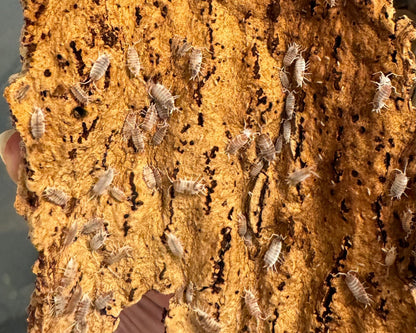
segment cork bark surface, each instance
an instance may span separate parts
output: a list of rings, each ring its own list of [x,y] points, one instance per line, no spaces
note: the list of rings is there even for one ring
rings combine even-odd
[[[333,9],[324,1],[230,1],[36,0],[22,2],[25,20],[21,43],[23,67],[5,92],[15,126],[23,138],[25,155],[17,191],[16,210],[29,221],[30,238],[40,255],[32,270],[38,278],[28,311],[28,332],[61,332],[74,326],[75,314],[52,316],[53,299],[70,257],[76,261],[79,268],[64,293],[69,297],[79,286],[93,301],[104,292],[113,291],[113,300],[102,312],[90,307],[87,318],[89,332],[112,332],[117,328],[120,310],[135,303],[150,289],[174,294],[165,322],[167,332],[202,332],[195,308],[203,309],[221,325],[221,332],[412,332],[416,326],[415,304],[406,286],[416,273],[412,251],[415,244],[415,234],[406,239],[399,217],[406,208],[415,209],[415,113],[409,100],[415,74],[415,59],[409,45],[416,36],[413,23],[405,17],[396,17],[390,1],[341,1]],[[254,142],[236,155],[225,154],[228,141],[246,127],[269,134],[274,141],[280,134],[286,101],[278,75],[289,43],[301,44],[304,56],[310,63],[308,84],[296,89],[296,113],[292,123],[292,138],[279,155],[253,180],[248,173],[257,156]],[[167,136],[159,147],[146,142],[145,152],[137,153],[121,134],[128,110],[145,110],[151,103],[144,82],[152,78],[169,88],[176,98]],[[142,178],[143,166],[150,164],[177,179],[202,177],[208,191],[197,195],[175,194],[166,175],[160,191],[149,191]],[[89,248],[90,236],[79,233],[71,246],[62,246],[68,230],[75,220],[79,229],[92,217],[104,217],[109,236],[102,249],[92,252]],[[91,94],[92,102],[82,107],[68,90],[73,83],[87,81],[92,64],[104,52],[112,58],[105,76],[95,84],[81,86]],[[173,60],[170,42],[178,35],[202,50],[204,68],[196,80],[190,80],[189,56]],[[91,199],[91,190],[102,172],[111,167],[117,171],[113,181],[129,198],[120,203],[107,193]],[[371,111],[379,71],[401,75],[390,77],[395,88],[380,115]],[[355,270],[375,302],[365,309],[354,297],[342,277],[334,274]],[[274,234],[283,235],[282,262],[275,272],[265,269],[264,256]],[[29,125],[34,105],[45,110],[46,133],[39,139],[32,138]],[[399,201],[388,194],[398,169],[403,170],[407,160],[408,189]],[[58,187],[72,197],[64,208],[48,201],[41,195],[46,187]],[[132,77],[126,66],[127,47],[135,43],[142,67],[138,78]],[[286,183],[287,174],[307,165],[317,173],[295,187]],[[265,320],[255,320],[244,303],[245,289],[254,292]],[[181,241],[186,253],[182,259],[175,258],[167,247],[165,233],[173,232]],[[246,214],[253,245],[248,248],[237,232],[237,214]],[[132,247],[130,256],[112,265],[102,263],[106,255],[123,245]],[[382,248],[397,247],[398,256],[387,277]],[[195,286],[194,301],[187,305],[182,292],[191,281]]]

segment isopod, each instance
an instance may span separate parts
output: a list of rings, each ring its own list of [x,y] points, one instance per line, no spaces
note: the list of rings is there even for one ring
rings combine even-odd
[[[275,235],[271,235],[273,236],[277,236],[277,237],[273,239],[269,247],[264,256],[265,267],[267,267],[267,270],[272,269],[272,270],[276,270],[275,266],[277,262],[282,264],[283,260],[281,256],[280,256],[282,249],[282,236]]]
[[[389,269],[394,263],[396,259],[397,255],[397,250],[394,246],[389,249],[382,248],[382,251],[386,253],[385,262],[385,266],[387,266],[387,277],[389,274]]]
[[[258,301],[254,294],[250,291],[249,290],[245,290],[245,297],[244,295],[245,302],[251,316],[256,317],[254,318],[264,320],[266,319],[262,317],[262,313],[258,304]]]
[[[179,258],[182,258],[183,256],[184,250],[182,245],[180,241],[174,234],[170,233],[165,233],[167,239],[167,243],[169,247],[169,248],[173,255]]]
[[[301,56],[303,55],[300,54],[297,59],[295,64],[294,73],[294,77],[296,84],[297,82],[298,87],[302,87],[303,84],[309,80],[305,77],[310,73],[305,73],[308,69],[309,65],[309,61],[305,63],[305,59]]]
[[[257,139],[256,142],[258,148],[260,153],[259,154],[260,157],[265,159],[266,161],[271,162],[276,158],[276,154],[275,147],[273,143],[268,134],[260,134]]]
[[[127,200],[127,197],[125,193],[120,188],[116,187],[110,187],[109,191],[111,196],[117,201],[119,202],[123,202],[123,201]]]
[[[407,210],[403,211],[400,217],[403,230],[407,233],[406,234],[405,241],[409,237],[412,231],[412,227],[413,223],[412,219],[413,217],[413,212],[412,212],[409,207]]]
[[[149,95],[154,99],[156,103],[156,107],[159,117],[163,120],[168,119],[170,115],[176,108],[174,104],[175,98],[165,86],[159,83],[155,83],[150,81],[149,85],[148,90]]]
[[[64,315],[71,315],[75,310],[82,296],[82,288],[78,283],[73,290],[72,293],[72,294],[66,306],[64,313]]]
[[[285,103],[285,109],[287,117],[288,120],[292,119],[294,113],[295,107],[295,100],[294,91],[290,91],[286,98]]]
[[[67,297],[59,293],[53,296],[53,302],[51,310],[52,315],[56,317],[57,316],[59,316],[63,314],[67,305],[68,301]]]
[[[244,214],[240,213],[239,215],[238,213],[237,227],[238,225],[238,232],[239,236],[243,237],[246,235],[247,231],[247,220]]]
[[[62,290],[68,286],[73,282],[75,277],[78,270],[78,265],[76,261],[71,257],[66,266],[64,270],[63,276],[61,280],[60,281],[59,286]]]
[[[141,130],[136,127],[132,131],[131,137],[135,151],[140,153],[144,152],[145,148],[145,145],[143,133],[142,134]]]
[[[299,183],[302,182],[308,178],[312,175],[313,175],[319,178],[319,175],[313,171],[312,171],[310,167],[306,167],[304,168],[298,169],[288,175],[287,179],[287,183],[291,186],[295,186]]]
[[[192,47],[186,40],[178,36],[175,36],[172,41],[171,46],[171,50],[173,57],[177,57],[178,58],[183,57]]]
[[[289,90],[290,88],[290,83],[289,78],[287,74],[288,74],[284,68],[281,68],[279,71],[279,76],[282,87],[284,92]]]
[[[86,317],[89,311],[91,303],[91,301],[88,295],[89,294],[84,294],[81,300],[78,305],[77,309],[75,313],[75,326],[74,328],[75,332],[86,332],[87,328],[87,326]]]
[[[129,46],[127,52],[127,64],[128,68],[133,75],[137,78],[139,75],[141,66],[138,54],[135,48],[135,44]]]
[[[156,146],[161,144],[163,140],[167,134],[168,128],[169,126],[167,122],[166,121],[162,124],[157,126],[159,127],[158,128],[154,134],[152,140],[152,144]]]
[[[70,89],[71,92],[75,98],[79,103],[83,105],[87,105],[90,101],[89,95],[82,89],[79,83],[75,83],[77,84],[71,86]]]
[[[291,134],[291,121],[290,119],[286,119],[283,123],[283,136],[285,143],[289,143],[290,142]]]
[[[221,326],[219,322],[217,322],[214,318],[204,311],[198,308],[194,308],[193,310],[195,311],[197,315],[197,319],[198,323],[202,329],[206,332],[213,333],[218,332],[221,330]]]
[[[158,117],[155,105],[153,104],[152,103],[146,113],[144,120],[140,125],[140,127],[143,131],[148,132],[152,131],[157,122]]]
[[[290,67],[294,60],[298,58],[299,50],[300,50],[300,46],[295,43],[291,43],[293,44],[290,44],[286,53],[284,57],[283,62],[284,67]]]
[[[86,235],[98,232],[99,230],[103,229],[105,220],[101,218],[96,218],[93,218],[90,220],[85,224],[84,225],[81,231],[81,233]]]
[[[190,280],[186,289],[185,297],[187,304],[191,304],[193,300],[194,294],[194,284]]]
[[[101,248],[104,244],[108,236],[107,232],[104,230],[99,230],[91,239],[89,243],[89,244],[91,251],[96,251]]]
[[[276,140],[275,145],[275,149],[277,154],[280,154],[282,150],[283,146],[283,138],[280,134]],[[290,138],[290,135],[289,136]]]
[[[78,226],[76,221],[72,223],[68,230],[67,230],[65,239],[63,243],[63,246],[64,248],[68,246],[73,243],[77,234],[77,230]]]
[[[20,103],[25,97],[26,96],[29,89],[30,89],[30,85],[26,84],[17,90],[14,96],[15,100]]]
[[[38,107],[34,107],[34,111],[31,116],[31,120],[30,122],[31,128],[31,132],[34,139],[39,139],[44,135],[45,131],[45,117],[44,113],[42,109]]]
[[[112,300],[113,296],[113,292],[111,291],[109,292],[107,292],[98,296],[94,302],[94,305],[97,310],[102,310],[107,307],[107,306]]]
[[[201,69],[202,61],[202,53],[201,49],[196,48],[192,48],[192,49],[189,60],[189,68],[191,75],[190,79],[193,80],[198,77],[199,74]]]
[[[110,167],[109,169],[102,174],[92,189],[94,196],[99,196],[103,194],[111,184],[113,180],[115,172],[115,170],[114,169]]]
[[[331,8],[336,6],[337,4],[337,0],[325,0],[325,1],[329,6]]]
[[[69,200],[69,196],[63,191],[57,188],[48,187],[43,191],[43,196],[49,201],[57,205],[61,206],[65,206]]]
[[[162,177],[160,171],[156,168],[152,166],[146,165],[143,169],[143,179],[146,185],[149,189],[153,190],[157,188],[160,188],[162,183]]]
[[[129,111],[125,119],[122,131],[123,138],[126,140],[128,140],[131,138],[133,131],[136,127],[136,125],[137,113],[133,111]]]
[[[173,180],[173,181],[169,178],[173,186],[175,192],[185,194],[193,195],[197,195],[202,192],[205,192],[206,189],[204,184],[201,183],[201,180],[191,180],[183,179]]]
[[[264,163],[262,159],[260,159],[260,160],[253,164],[253,165],[250,170],[250,172],[249,174],[251,178],[253,178],[257,177],[262,170],[264,166]]]
[[[364,287],[357,277],[349,271],[350,272],[344,273],[339,273],[336,275],[344,275],[345,277],[345,281],[347,285],[351,292],[357,300],[359,302],[365,305],[365,308],[369,305],[371,304],[372,300],[369,294],[366,292]]]
[[[103,55],[99,56],[95,63],[93,65],[90,72],[89,80],[82,84],[88,84],[86,83],[92,82],[94,83],[102,78],[107,70],[110,64],[110,56],[106,54],[101,54]]]
[[[393,198],[391,199],[396,198],[399,200],[403,194],[406,196],[408,196],[404,193],[407,188],[407,184],[410,178],[406,176],[406,174],[407,162],[403,172],[398,169],[394,169],[399,172],[396,176],[390,189],[390,193],[389,195]]]
[[[103,261],[105,265],[111,265],[122,260],[123,259],[129,257],[131,253],[132,249],[130,246],[126,245],[109,254],[105,256],[104,261]]]
[[[242,133],[236,136],[232,139],[231,139],[226,148],[226,153],[229,154],[234,155],[243,147],[250,142],[254,134],[250,129],[245,128],[242,132]]]
[[[383,108],[387,108],[386,101],[390,98],[391,92],[392,89],[396,90],[395,89],[392,85],[389,76],[394,74],[392,73],[385,76],[384,73],[380,72],[381,74],[379,81],[380,82],[374,82],[378,86],[372,103],[374,107],[373,107],[372,111],[378,113],[380,113]]]

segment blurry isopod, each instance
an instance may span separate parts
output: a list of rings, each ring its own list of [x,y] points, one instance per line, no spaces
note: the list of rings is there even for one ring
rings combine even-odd
[[[253,178],[257,177],[262,170],[264,166],[264,163],[262,159],[259,160],[253,164],[250,170],[250,172],[249,174],[251,178]]]
[[[158,117],[156,110],[155,104],[151,104],[149,108],[146,113],[144,120],[140,125],[140,127],[143,131],[148,132],[152,131],[153,127],[156,125]]]
[[[102,310],[106,308],[108,304],[112,301],[113,297],[113,292],[111,291],[102,294],[98,296],[94,302],[94,305],[97,310]]]
[[[198,323],[200,326],[205,332],[212,333],[220,332],[221,331],[221,327],[220,323],[216,321],[213,317],[201,309],[196,307],[193,310],[195,311],[197,315],[197,319]]]
[[[275,149],[277,154],[280,154],[282,150],[283,146],[283,138],[280,134],[276,140],[275,145]]]
[[[201,180],[197,179],[198,180],[190,180],[184,179],[172,180],[168,177],[172,184],[175,192],[178,193],[186,194],[191,195],[197,195],[201,193],[205,192],[206,189],[204,184],[201,183]]]
[[[201,49],[196,48],[192,48],[192,49],[189,60],[189,69],[191,74],[191,78],[189,79],[193,80],[198,77],[199,74],[201,70],[202,60],[202,53]]]
[[[60,281],[59,285],[61,289],[63,289],[67,287],[74,281],[76,274],[78,270],[78,265],[76,261],[71,257],[66,266],[64,270],[63,276]]]
[[[286,119],[283,123],[283,136],[285,143],[289,143],[290,142],[291,134],[291,121],[290,119]]]
[[[57,188],[48,187],[43,191],[43,196],[49,201],[57,205],[61,206],[65,206],[69,200],[70,197],[63,191]]]
[[[276,154],[275,147],[273,143],[268,134],[260,134],[257,139],[256,142],[257,146],[259,150],[259,156],[269,162],[271,162],[276,158]]]
[[[89,243],[89,244],[91,251],[96,251],[101,248],[104,244],[108,236],[107,232],[104,230],[99,230],[91,239]]]
[[[81,233],[86,235],[90,234],[95,233],[104,228],[104,224],[105,220],[101,218],[93,218],[90,220],[85,224],[84,225],[81,231]]]
[[[180,241],[174,234],[170,233],[165,233],[167,241],[169,248],[173,255],[179,258],[182,258],[184,253],[184,250],[182,245]]]
[[[86,83],[92,82],[94,83],[102,78],[107,70],[110,64],[110,56],[106,54],[101,54],[103,55],[99,56],[95,63],[93,65],[90,72],[89,80],[82,84],[88,84]]]
[[[152,190],[156,189],[161,187],[162,180],[161,175],[158,169],[152,166],[148,165],[145,165],[143,169],[143,179],[147,187]]]
[[[386,252],[385,262],[385,266],[387,266],[387,277],[389,274],[389,269],[394,263],[396,259],[397,255],[397,250],[394,246],[389,249],[382,248],[382,250],[385,254]]]
[[[409,180],[409,179],[406,175],[407,162],[403,172],[398,169],[394,169],[399,172],[396,176],[390,189],[390,193],[389,195],[393,198],[397,198],[399,201],[402,195],[408,196],[404,193],[407,188],[407,184]]]
[[[65,239],[63,243],[63,246],[64,248],[72,244],[74,241],[77,234],[77,230],[78,226],[76,221],[71,224],[66,233]]]
[[[156,146],[161,144],[163,140],[167,134],[168,128],[169,126],[167,122],[166,121],[160,125],[158,125],[158,128],[154,134],[152,140],[152,144]]]
[[[136,125],[137,113],[133,111],[129,111],[125,119],[122,131],[123,138],[128,141],[131,137],[133,132],[136,127]]]
[[[123,202],[123,201],[127,200],[127,197],[124,192],[120,188],[116,187],[110,187],[109,191],[111,196],[117,201],[119,202]]]
[[[293,44],[290,44],[286,53],[283,60],[283,65],[286,67],[290,67],[294,60],[298,58],[299,50],[300,50],[300,46],[295,43],[291,43]]]
[[[247,231],[247,220],[244,214],[241,213],[237,215],[238,221],[237,219],[238,232],[239,236],[243,237],[246,235]]]
[[[269,247],[264,256],[265,267],[267,267],[267,270],[272,269],[272,271],[277,269],[275,266],[277,262],[280,263],[284,262],[283,261],[283,260],[280,254],[281,254],[282,248],[282,240],[283,240],[282,236],[277,235],[272,235],[272,237],[277,236],[277,237],[273,239]]]
[[[87,323],[86,318],[91,306],[91,301],[88,295],[89,294],[84,294],[81,300],[78,304],[77,311],[76,309],[75,316],[75,322],[74,331],[78,333],[78,332],[83,333],[87,331]]]
[[[145,146],[144,137],[142,131],[136,127],[132,131],[132,135],[131,137],[135,151],[139,153],[140,153],[144,152],[145,148]]]
[[[290,91],[286,98],[285,103],[285,109],[287,117],[287,119],[292,119],[294,113],[295,107],[295,98],[294,91]]]
[[[25,84],[17,90],[14,96],[14,99],[18,102],[20,103],[26,96],[28,91],[29,91],[30,87],[28,84]]]
[[[306,167],[304,168],[298,169],[288,175],[287,179],[287,183],[291,186],[295,186],[299,183],[302,182],[308,178],[312,175],[313,175],[319,178],[319,175],[313,171],[312,171],[310,167]]]
[[[79,83],[77,83],[69,88],[72,94],[79,103],[83,105],[87,105],[89,102],[90,101],[89,96],[81,87]]]
[[[251,316],[255,317],[258,321],[258,319],[265,320],[265,319],[266,318],[262,317],[262,313],[259,307],[257,298],[255,296],[251,291],[247,290],[245,290],[245,297],[244,295],[245,302]]]
[[[94,196],[99,196],[103,194],[111,184],[113,180],[115,172],[115,170],[114,169],[110,167],[109,169],[102,174],[92,189]]]
[[[412,227],[413,223],[412,218],[413,220],[413,213],[410,208],[407,208],[407,209],[403,211],[400,217],[403,230],[407,233],[406,234],[405,241],[409,237],[412,231]]]
[[[127,64],[128,68],[133,75],[137,78],[139,75],[141,66],[138,54],[135,48],[136,43],[134,44],[129,46],[127,52]]]
[[[132,249],[131,247],[126,245],[109,254],[105,256],[103,263],[106,265],[111,265],[122,260],[123,259],[129,257],[131,254]]]
[[[34,107],[34,110],[31,116],[30,127],[31,125],[31,132],[34,139],[39,139],[44,135],[45,131],[45,117],[44,113],[42,109],[38,107]]]
[[[194,294],[194,284],[190,280],[186,289],[185,297],[187,304],[191,304],[193,300]]]
[[[284,92],[289,90],[290,88],[290,83],[289,78],[287,74],[288,74],[284,68],[281,68],[279,71],[279,76],[282,87]]]
[[[247,144],[250,143],[251,140],[254,134],[250,129],[245,128],[242,132],[242,133],[236,136],[232,139],[231,139],[226,148],[226,153],[229,154],[234,155],[242,148]]]

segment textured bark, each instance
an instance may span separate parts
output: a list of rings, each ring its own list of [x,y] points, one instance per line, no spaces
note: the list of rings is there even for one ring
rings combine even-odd
[[[411,332],[415,326],[415,305],[406,285],[416,272],[411,252],[416,242],[413,234],[406,240],[398,217],[408,207],[415,209],[415,114],[408,97],[413,84],[415,65],[409,42],[415,38],[415,28],[406,17],[394,18],[394,9],[389,1],[345,1],[331,9],[324,1],[185,1],[82,0],[76,1],[41,0],[24,2],[25,26],[22,33],[23,70],[5,91],[16,127],[24,140],[26,156],[19,180],[16,209],[30,224],[30,238],[40,255],[32,270],[38,277],[29,309],[29,332],[62,332],[74,323],[74,315],[51,317],[52,296],[62,278],[62,270],[72,256],[80,266],[68,292],[78,283],[93,300],[99,293],[112,290],[115,301],[104,311],[91,310],[87,317],[90,332],[111,332],[117,327],[120,310],[138,301],[147,290],[154,289],[164,293],[176,293],[165,321],[168,332],[201,332],[193,307],[198,306],[220,321],[223,332],[251,331],[278,332]],[[287,46],[294,41],[301,45],[310,64],[311,82],[296,90],[296,111],[290,144],[284,145],[282,153],[253,180],[249,179],[249,169],[256,157],[254,144],[236,156],[225,155],[226,142],[247,127],[269,134],[274,141],[279,134],[284,113],[284,99],[278,75]],[[178,96],[175,102],[181,111],[172,113],[168,135],[160,146],[147,145],[144,154],[138,154],[122,139],[122,126],[129,109],[140,110],[150,104],[144,81],[130,76],[125,65],[127,47],[138,41],[137,48],[142,64],[141,79],[156,78]],[[152,193],[142,181],[142,169],[149,163],[177,178],[204,178],[208,192],[195,197],[174,193],[165,176],[163,190]],[[68,229],[75,219],[80,226],[95,215],[107,219],[109,236],[104,248],[92,254],[88,248],[89,237],[79,234],[75,242],[64,249],[61,245]],[[94,101],[82,109],[68,90],[71,84],[87,80],[93,61],[104,52],[111,56],[111,66],[97,86],[87,85]],[[199,80],[191,81],[186,57],[173,61],[169,41],[176,35],[186,37],[192,45],[203,48],[205,68]],[[89,198],[100,172],[111,167],[117,171],[113,184],[124,190],[130,200],[119,203],[107,193],[98,198]],[[375,303],[365,310],[353,297],[339,273],[359,268],[360,281],[366,281]],[[391,78],[395,89],[380,115],[370,111],[379,71],[401,75]],[[265,270],[263,258],[273,233],[286,237],[283,246],[284,261],[275,272]],[[402,169],[408,159],[409,188],[399,202],[388,196],[397,169]],[[46,134],[38,140],[32,138],[29,126],[33,105],[46,110]],[[59,187],[72,197],[65,209],[46,201],[41,194],[47,186]],[[133,248],[131,257],[109,267],[102,264],[103,258],[112,248],[127,245]],[[294,188],[286,185],[286,176],[295,169],[308,165],[318,173]],[[243,298],[245,289],[253,291],[267,320],[257,320],[250,315]],[[166,244],[165,231],[175,232],[186,250],[182,261],[171,255]],[[249,233],[253,235],[253,247],[247,248],[237,232],[237,213],[247,215]],[[382,247],[398,246],[398,259],[387,277]],[[191,281],[197,286],[193,304],[187,306],[180,291]],[[18,94],[29,85],[24,97]]]

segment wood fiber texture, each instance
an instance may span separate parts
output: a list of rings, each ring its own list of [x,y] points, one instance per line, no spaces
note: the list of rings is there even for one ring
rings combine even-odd
[[[113,301],[102,312],[91,308],[87,316],[88,332],[112,332],[117,326],[120,310],[138,301],[148,289],[174,294],[165,321],[167,332],[202,332],[195,309],[202,309],[220,323],[223,332],[412,332],[416,324],[414,302],[406,286],[416,273],[412,251],[416,241],[414,233],[406,241],[399,217],[406,208],[415,209],[415,113],[409,99],[415,76],[415,59],[409,45],[416,36],[412,22],[405,17],[395,18],[392,3],[384,0],[341,0],[332,8],[323,0],[312,1],[140,0],[28,0],[23,2],[25,25],[21,35],[23,68],[5,91],[15,125],[24,141],[25,163],[21,171],[15,209],[29,221],[30,238],[40,255],[32,270],[38,276],[28,311],[29,332],[62,332],[74,325],[74,315],[52,316],[53,298],[70,257],[80,266],[65,293],[70,296],[78,283],[93,301],[102,292],[113,291]],[[257,156],[254,142],[234,156],[225,153],[228,140],[241,133],[245,126],[256,132],[268,133],[274,142],[281,132],[285,103],[278,72],[288,46],[294,42],[302,46],[302,54],[310,63],[308,83],[295,89],[296,107],[290,144],[284,144],[282,152],[252,180],[248,173]],[[123,124],[129,109],[139,111],[151,104],[144,82],[152,78],[170,88],[179,111],[172,112],[167,136],[159,147],[146,142],[145,152],[137,154],[122,136]],[[195,196],[175,193],[166,175],[161,191],[149,191],[142,178],[142,169],[149,163],[175,179],[202,177],[208,191]],[[104,217],[109,236],[103,248],[93,253],[89,249],[90,236],[79,234],[73,244],[63,248],[66,232],[75,220],[79,229],[92,217]],[[102,80],[81,87],[92,94],[90,103],[82,108],[68,89],[74,83],[87,81],[92,64],[103,53],[111,56],[111,64]],[[169,44],[175,36],[186,37],[189,44],[202,49],[204,69],[196,80],[190,80],[189,54],[174,61]],[[91,199],[91,190],[101,173],[111,167],[117,170],[113,183],[125,192],[129,200],[119,203],[107,193]],[[356,301],[339,273],[357,269],[360,281],[365,283],[375,303],[366,308]],[[380,72],[399,74],[390,78],[395,88],[380,115],[370,110]],[[274,272],[265,268],[264,258],[273,234],[283,235],[282,262]],[[403,170],[407,159],[408,188],[400,200],[390,198],[389,191],[398,169]],[[45,111],[46,132],[39,140],[32,137],[29,124],[34,105]],[[131,77],[126,66],[126,49],[135,42],[142,68],[139,78]],[[66,207],[57,206],[41,196],[46,187],[58,187],[71,197]],[[293,188],[286,183],[287,174],[307,165],[317,173]],[[126,244],[132,248],[131,256],[107,267],[102,261],[107,253]],[[245,213],[254,244],[248,248],[237,232],[237,214]],[[245,289],[254,292],[265,320],[253,319],[244,301]],[[181,241],[186,253],[182,259],[175,258],[167,247],[165,233],[173,232]],[[397,246],[398,256],[387,277],[382,247]],[[195,287],[194,301],[188,305],[181,293],[191,280]]]

